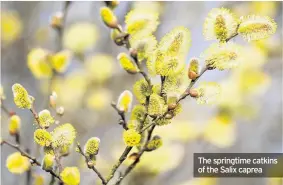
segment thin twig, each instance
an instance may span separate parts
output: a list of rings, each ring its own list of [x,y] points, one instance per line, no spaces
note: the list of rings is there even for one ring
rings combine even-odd
[[[127,156],[132,149],[134,147],[127,146],[120,157],[118,161],[113,167],[109,176],[107,178],[106,183],[107,185],[109,181],[113,178],[115,173],[117,170],[127,157]]]
[[[59,173],[61,173],[63,169],[63,167],[60,160],[60,156],[59,156],[57,151],[55,150],[54,149],[55,160],[59,170]]]
[[[30,110],[33,115],[33,116],[35,119],[39,127],[42,127],[40,126],[40,122],[37,112],[35,110],[34,106],[33,104]]]
[[[77,146],[79,150],[79,153],[83,156],[84,156],[86,163],[89,169],[91,169],[97,174],[101,181],[103,185],[106,185],[107,183],[107,182],[98,170],[92,165],[90,167],[89,163],[90,161],[89,157],[86,156],[83,151],[79,143],[78,142]]]
[[[238,35],[238,33],[235,33],[235,34],[230,37],[231,38],[226,39],[226,42],[230,41],[230,40]]]
[[[36,158],[32,156],[28,153],[20,148],[19,145],[15,144],[13,144],[5,140],[2,140],[1,146],[3,144],[5,144],[15,149],[21,153],[21,155],[26,157],[30,159],[31,163],[32,164],[36,164],[37,166],[41,166],[41,164]],[[61,179],[55,172],[51,170],[52,171],[46,171],[48,172],[53,176],[61,181]]]
[[[1,102],[1,107],[4,112],[5,112],[9,117],[11,113],[5,105],[4,104],[2,99]]]
[[[62,43],[64,31],[66,19],[67,13],[72,2],[70,1],[66,1],[65,0],[64,5],[62,12],[62,21],[61,26],[57,27],[56,31],[57,29],[59,40],[58,38],[59,43],[58,44],[58,50],[59,52],[62,48]]]
[[[143,71],[141,69],[139,73],[142,75],[149,85],[150,87],[151,85],[151,81],[148,75],[146,75],[148,74]]]
[[[125,130],[128,130],[127,123],[125,116],[125,115],[124,111],[119,110],[117,107],[116,103],[114,102],[112,102],[111,105],[117,112],[118,114],[121,118],[120,122],[118,123],[122,125]]]

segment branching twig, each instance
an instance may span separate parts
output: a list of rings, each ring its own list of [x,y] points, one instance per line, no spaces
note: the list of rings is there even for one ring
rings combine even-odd
[[[146,141],[143,147],[139,152],[136,158],[132,164],[126,169],[124,173],[120,175],[119,179],[116,181],[115,185],[119,185],[124,178],[130,173],[139,162],[141,157],[145,151],[146,147],[151,139],[152,134],[155,127],[155,125],[152,125],[152,126],[148,132],[147,140]]]
[[[188,87],[185,91],[180,97],[177,101],[178,104],[181,100],[182,100],[186,98],[188,96],[191,89],[198,80],[208,69],[207,67],[204,67],[201,71],[197,78],[194,80],[192,80]]]
[[[156,121],[159,119],[164,118],[169,111],[167,111],[160,117],[155,118],[157,119],[153,119],[153,123],[149,125],[142,130],[141,129],[141,133],[150,127],[152,128],[148,131],[148,136],[145,144],[138,154],[134,162],[125,170],[124,174],[120,175],[120,176],[115,185],[119,185],[123,179],[127,176],[138,163],[141,157],[145,151],[145,149],[147,145],[151,138],[152,133],[156,125]],[[201,71],[197,78],[196,79],[191,81],[191,82],[185,91],[180,97],[177,101],[177,104],[181,102],[180,101],[186,98],[190,93],[191,88],[193,87],[198,80],[206,71],[210,69],[208,66],[205,66]],[[165,78],[163,77],[161,77],[161,86],[162,86],[161,90],[161,94],[162,94],[163,84],[165,80]],[[235,34],[226,40],[226,42],[227,42],[238,35],[237,33]]]
[[[148,132],[148,136],[146,141],[143,147],[138,154],[136,159],[135,160],[125,171],[122,175],[121,174],[115,185],[119,185],[124,178],[131,172],[138,163],[140,160],[140,159],[145,151],[147,145],[151,138],[151,136],[156,125],[156,121],[159,119],[164,118],[168,111],[162,116],[157,118],[153,120],[153,123],[152,123],[143,129],[142,128],[141,133],[146,130],[150,127],[151,127],[149,131]],[[190,85],[188,87],[185,92],[181,95],[177,102],[178,103],[183,99],[185,99],[189,94],[190,89],[191,89],[196,82],[204,73],[208,68],[206,67],[204,68],[203,68],[199,75],[195,80],[191,81]],[[163,81],[165,80],[161,78],[161,81]],[[162,92],[162,89],[161,90]]]
[[[35,157],[31,156],[31,155],[20,148],[19,145],[15,144],[13,144],[5,140],[3,140],[1,144],[1,145],[4,144],[5,144],[15,149],[21,153],[21,155],[26,157],[30,159],[32,165],[33,164],[34,164],[38,166],[41,166],[41,164]],[[61,179],[55,172],[51,170],[52,171],[46,171],[48,172],[53,176],[61,181]]]
[[[86,156],[83,151],[79,143],[78,142],[77,146],[79,150],[79,153],[83,156],[84,156],[86,163],[89,169],[91,169],[97,174],[101,181],[103,185],[107,184],[107,182],[101,174],[93,165],[89,165],[90,160],[89,157]]]

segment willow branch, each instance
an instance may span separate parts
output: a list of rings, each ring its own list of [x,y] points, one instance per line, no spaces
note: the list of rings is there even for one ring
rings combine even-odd
[[[28,153],[20,148],[19,145],[15,144],[13,144],[5,140],[3,140],[1,144],[1,145],[4,144],[5,144],[15,149],[21,153],[21,155],[26,157],[30,159],[32,165],[33,164],[34,164],[38,166],[41,166],[41,164],[36,158],[32,156]],[[54,171],[50,170],[51,171],[46,171],[48,172],[53,176],[61,181],[61,179]]]
[[[106,183],[107,185],[112,178],[113,178],[115,173],[127,157],[128,153],[129,154],[133,147],[131,147],[127,146],[124,150],[118,161],[113,167],[106,181]],[[122,28],[121,30],[121,25],[116,26],[121,33],[122,37],[121,37],[123,41],[123,45],[127,48],[129,52],[131,52],[131,48],[129,40],[129,34],[123,32]],[[136,64],[139,69],[139,72],[147,82],[150,87],[151,87],[151,82],[150,78],[147,73],[143,71],[138,61],[137,57],[131,54],[131,56],[134,60]],[[127,125],[125,117],[124,112],[121,112],[117,107],[115,103],[112,103],[112,107],[116,110],[121,117],[122,121],[123,121],[122,124],[125,130],[128,130]],[[146,106],[145,104],[146,109],[147,109],[149,102],[147,97]],[[141,122],[142,126],[148,115],[146,114],[144,119],[142,123]],[[115,42],[117,45],[121,45],[119,44],[118,44]]]
[[[106,185],[107,183],[106,181],[99,171],[92,165],[90,167],[89,163],[90,161],[89,157],[86,156],[83,151],[79,143],[78,142],[77,146],[79,150],[79,152],[85,159],[85,161],[89,169],[91,169],[97,174],[101,181],[103,185]]]
[[[140,133],[144,132],[146,130],[150,127],[151,127],[149,131],[148,132],[148,136],[146,142],[143,147],[138,154],[136,159],[135,160],[125,171],[122,175],[121,174],[115,185],[119,185],[124,178],[133,170],[140,160],[140,159],[144,153],[147,145],[150,140],[154,129],[156,125],[156,121],[159,119],[164,118],[168,111],[160,117],[157,118],[153,120],[153,123],[142,129]],[[194,85],[197,81],[208,69],[206,66],[205,68],[203,68],[198,77],[194,80],[192,80],[188,87],[185,91],[180,97],[177,102],[178,103],[182,100],[186,98],[189,94],[189,92]],[[161,79],[162,84],[165,79],[163,78],[162,78]],[[162,92],[162,89],[161,90]]]
[[[156,120],[163,118],[164,118],[168,111],[162,116],[153,120],[154,122],[146,127],[141,131],[141,133],[150,127],[152,128],[149,130],[147,140],[145,144],[138,154],[137,158],[135,160],[125,171],[123,175],[120,175],[120,176],[115,185],[119,185],[124,178],[131,172],[138,163],[139,162],[141,157],[145,151],[145,149],[147,145],[151,138],[152,133],[156,125]],[[184,99],[188,96],[190,91],[195,84],[202,75],[208,70],[209,70],[209,67],[205,66],[201,71],[199,75],[196,79],[191,81],[191,82],[185,91],[180,97],[177,101],[177,103]],[[227,39],[226,42],[227,42],[238,35],[237,32],[236,34]],[[164,79],[165,81],[164,77],[161,77],[161,83],[163,87]],[[161,92],[162,94],[162,90],[161,88]]]

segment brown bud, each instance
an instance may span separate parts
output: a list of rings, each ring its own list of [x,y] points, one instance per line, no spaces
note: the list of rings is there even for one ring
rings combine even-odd
[[[199,94],[197,90],[191,89],[189,92],[189,94],[190,96],[195,98],[199,97]]]
[[[138,156],[138,153],[134,152],[136,153],[133,153],[127,158],[131,160],[136,160]]]
[[[12,111],[10,111],[9,114],[10,117],[17,114],[15,113],[17,112]]]
[[[134,58],[137,58],[137,50],[133,48],[130,48],[129,51],[130,51],[130,55]]]
[[[172,103],[168,105],[168,109],[171,110],[175,109],[177,106],[177,104],[176,103]]]
[[[52,16],[50,21],[50,25],[52,28],[56,28],[57,29],[62,27],[63,18],[63,14],[62,12],[58,12],[53,15]]]
[[[87,167],[93,167],[94,165],[94,161],[90,160],[92,161],[88,161],[87,165],[89,166]]]
[[[189,71],[188,74],[189,79],[194,80],[198,77],[197,73],[196,73],[193,71]]]

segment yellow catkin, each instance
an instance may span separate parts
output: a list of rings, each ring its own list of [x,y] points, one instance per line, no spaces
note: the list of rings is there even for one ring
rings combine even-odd
[[[63,184],[70,185],[78,185],[80,182],[80,173],[77,167],[66,167],[60,174],[60,176],[62,180],[65,183]]]
[[[250,16],[241,17],[241,23],[238,30],[238,33],[243,36],[244,39],[248,41],[264,39],[267,38],[276,32],[277,26],[277,25],[274,20],[267,16],[263,16],[249,15]]]
[[[14,135],[18,133],[20,129],[21,125],[21,120],[19,116],[18,115],[14,115],[10,117],[9,124],[9,133],[12,135]]]
[[[69,123],[66,123],[62,125],[57,127],[51,132],[52,138],[52,146],[55,148],[59,147],[70,146],[73,142],[76,136],[76,131],[74,127]]]
[[[127,90],[126,90],[122,93],[121,93],[118,99],[117,106],[117,108],[121,111],[127,112],[131,110],[132,103],[133,99],[133,96],[131,92]]]
[[[139,71],[138,67],[134,64],[134,62],[130,57],[130,56],[125,53],[120,53],[117,57],[117,59],[119,62],[122,68],[126,71],[131,74],[135,74],[139,72]]]
[[[20,108],[27,109],[31,109],[33,101],[34,100],[32,96],[30,96],[25,88],[21,85],[16,83],[16,84],[13,85],[12,88],[14,99],[14,101],[17,107]]]
[[[34,138],[35,142],[42,146],[50,146],[50,145],[52,141],[52,137],[50,133],[44,129],[39,129],[35,130],[34,134]]]
[[[228,9],[222,8],[213,8],[209,13],[205,21],[203,29],[203,34],[207,41],[208,40],[218,40],[221,42],[226,42],[226,40],[230,38],[236,34],[237,33],[238,23],[239,22],[235,15]]]
[[[50,154],[45,154],[47,155],[44,155],[42,163],[42,169],[48,171],[53,169],[54,163],[54,157],[55,159],[54,155]]]
[[[126,145],[129,146],[135,146],[139,145],[141,138],[141,136],[136,130],[132,129],[127,129],[129,130],[125,130],[123,134],[123,139]]]
[[[100,10],[100,15],[102,19],[105,24],[106,25],[111,28],[117,28],[118,24],[118,21],[115,15],[111,9],[107,7],[102,7]]]
[[[88,140],[85,145],[84,148],[84,153],[88,156],[92,155],[96,155],[98,153],[99,149],[100,139],[96,137],[93,137],[89,139]]]
[[[30,163],[28,158],[23,156],[22,156],[20,152],[16,152],[14,153],[9,155],[6,161],[6,166],[11,173],[20,174],[21,174],[27,171],[30,167]]]

